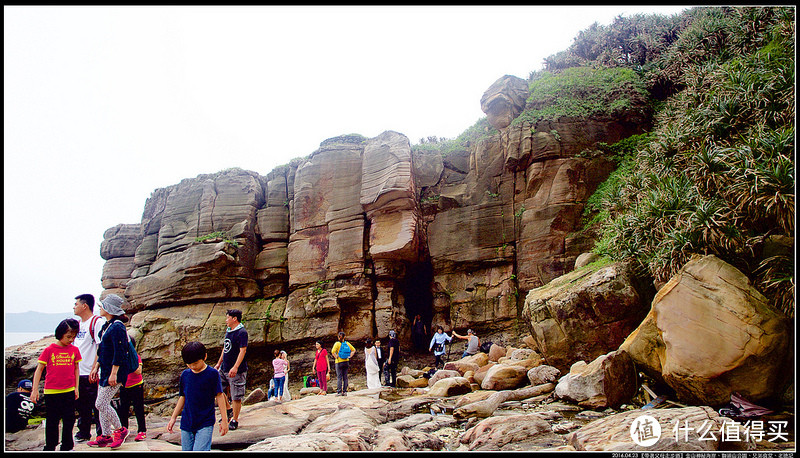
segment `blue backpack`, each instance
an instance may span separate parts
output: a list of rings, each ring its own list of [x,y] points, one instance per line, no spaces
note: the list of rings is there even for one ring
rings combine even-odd
[[[340,348],[338,353],[338,357],[341,359],[349,359],[351,355],[351,349],[349,344],[345,341],[343,341],[340,346]]]

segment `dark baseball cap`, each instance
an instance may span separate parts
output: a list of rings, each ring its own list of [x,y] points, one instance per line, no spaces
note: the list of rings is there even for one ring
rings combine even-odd
[[[28,379],[22,379],[18,384],[18,388],[23,388],[27,390],[32,390],[32,381]]]

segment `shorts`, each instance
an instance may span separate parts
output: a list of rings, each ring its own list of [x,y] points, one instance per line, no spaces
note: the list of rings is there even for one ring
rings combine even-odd
[[[226,371],[221,370],[219,371],[221,384],[222,384],[223,390],[230,385],[231,400],[235,401],[243,399],[245,394],[246,378],[246,371],[237,373],[236,377],[230,378]]]

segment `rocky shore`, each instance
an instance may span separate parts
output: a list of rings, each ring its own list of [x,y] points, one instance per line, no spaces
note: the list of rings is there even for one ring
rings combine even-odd
[[[642,410],[647,391],[639,389],[627,403],[612,407],[587,408],[559,393],[565,390],[566,376],[558,376],[558,370],[542,364],[524,371],[525,380],[514,382],[508,372],[483,370],[487,366],[523,368],[536,360],[535,352],[515,349],[509,352],[521,360],[504,356],[493,362],[485,353],[451,362],[429,379],[422,376],[429,355],[409,355],[398,379],[399,388],[366,389],[364,372],[351,367],[350,390],[347,396],[318,395],[318,388],[302,388],[302,381],[292,380],[289,387],[292,399],[281,403],[263,400],[264,391],[259,387],[250,390],[241,414],[238,429],[221,437],[216,429],[211,450],[286,451],[653,451],[791,451],[795,450],[793,413],[784,412],[760,419],[767,425],[785,424],[782,435],[768,435],[766,425],[762,437],[745,437],[743,424],[721,416],[710,406],[685,406],[665,401],[659,408]],[[180,451],[180,432],[167,433],[166,426],[175,402],[173,398],[148,405],[147,440],[135,443],[131,436],[120,450]],[[6,434],[5,450],[13,451],[42,450],[45,428],[41,425],[13,434]],[[645,414],[655,418],[661,426],[661,434],[655,443],[646,446],[636,445],[630,432],[632,423]],[[495,378],[496,389],[483,389],[488,376]],[[75,451],[97,451],[83,444],[76,444]],[[132,415],[130,429],[136,432],[136,420]],[[677,437],[672,428],[677,423],[681,428]],[[329,391],[333,391],[335,377],[329,385]],[[464,370],[477,365],[478,371]]]

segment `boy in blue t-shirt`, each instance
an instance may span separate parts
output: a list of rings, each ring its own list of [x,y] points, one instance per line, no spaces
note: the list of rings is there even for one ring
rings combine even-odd
[[[182,451],[210,451],[212,441],[213,427],[215,423],[215,401],[220,410],[222,419],[220,426],[220,435],[224,436],[228,431],[228,423],[225,400],[218,371],[206,364],[204,360],[207,356],[206,348],[201,342],[193,341],[186,344],[181,351],[182,357],[188,368],[181,373],[179,385],[179,398],[166,429],[171,433],[179,415],[182,415],[180,424]]]

